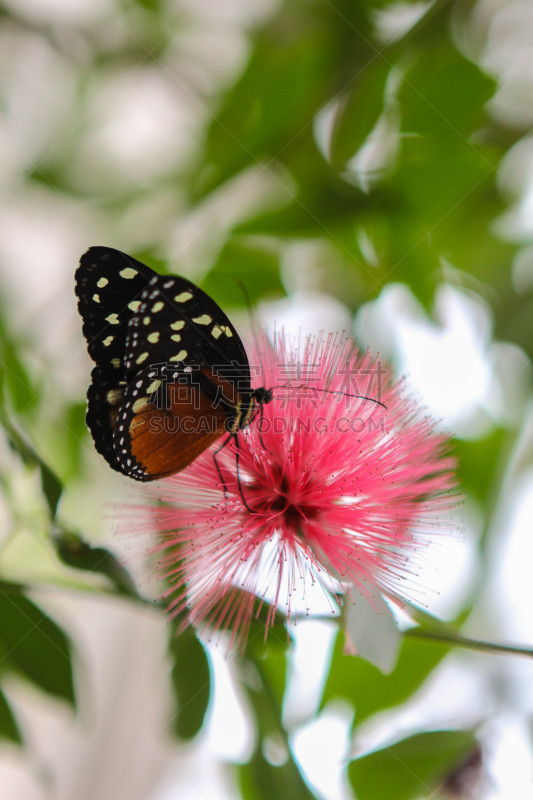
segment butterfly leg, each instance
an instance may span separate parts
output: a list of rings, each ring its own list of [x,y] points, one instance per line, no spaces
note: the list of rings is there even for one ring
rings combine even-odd
[[[227,502],[228,498],[226,483],[225,483],[220,466],[217,459],[217,454],[222,451],[227,444],[232,440],[233,436],[231,433],[214,452],[213,455],[213,460],[223,489],[225,501]]]
[[[261,445],[264,451],[267,449],[262,437],[263,417],[264,406],[262,404],[260,407],[259,432],[258,430]]]
[[[263,439],[262,434],[263,412],[263,405],[259,406],[261,407],[255,409],[247,425],[249,426],[254,422],[258,415],[260,416],[258,432],[260,443],[264,451],[266,451],[266,446]]]
[[[239,493],[243,503],[245,507],[249,513],[255,513],[249,506],[244,495],[242,485],[240,478],[239,465],[239,459],[240,453],[238,437],[238,433],[234,433],[233,437],[235,441],[235,447],[236,451],[235,456],[237,477]]]
[[[250,513],[254,513],[248,504],[244,495],[239,470],[239,458],[240,452],[239,448],[238,433],[234,433],[227,437],[219,447],[215,451],[213,454],[213,458],[220,480],[224,493],[225,501],[228,502],[228,495],[226,482],[224,480],[220,466],[216,457],[219,452],[227,445],[229,441],[234,440],[236,451],[235,455],[238,486],[240,497],[245,507]]]

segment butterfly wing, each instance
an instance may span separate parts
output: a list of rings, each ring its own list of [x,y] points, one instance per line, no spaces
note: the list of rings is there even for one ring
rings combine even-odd
[[[165,276],[155,275],[140,295],[141,303],[138,311],[129,322],[126,344],[125,368],[128,375],[149,363],[154,364],[168,363],[169,369],[174,364],[178,370],[188,366],[218,370],[228,378],[232,377],[243,393],[250,390],[250,367],[243,344],[235,328],[219,306],[206,293],[189,281],[179,276]]]
[[[113,433],[117,410],[126,387],[124,364],[125,346],[129,323],[140,305],[140,296],[148,283],[156,274],[151,269],[127,255],[111,248],[97,246],[91,248],[82,256],[75,274],[75,292],[78,299],[78,309],[83,321],[83,330],[90,356],[96,363],[91,375],[91,384],[88,391],[86,420],[97,450],[113,468],[118,469],[113,443]]]
[[[209,382],[199,371],[183,372],[179,381],[166,382],[166,374],[163,368],[158,372],[160,378],[155,377],[155,371],[148,367],[139,371],[127,388],[118,411],[114,429],[114,452],[121,472],[135,479],[145,481],[164,477],[176,473],[188,465],[203,451],[227,431],[228,415],[223,405],[214,403]]]
[[[83,332],[87,342],[89,354],[103,372],[117,375],[122,373],[124,353],[128,324],[140,306],[140,298],[146,286],[156,273],[140,262],[125,254],[107,247],[91,247],[81,258],[75,274],[75,292],[78,298],[78,309],[83,321]]]
[[[126,474],[141,480],[148,480],[175,473],[189,464],[205,449],[230,428],[237,415],[241,398],[250,396],[250,368],[244,347],[233,325],[215,302],[194,284],[179,276],[155,276],[142,292],[139,310],[130,321],[126,344],[125,369],[128,379],[128,388],[120,408],[115,433],[115,454]],[[188,397],[183,398],[184,387],[188,390]]]
[[[91,247],[82,258],[76,274],[76,292],[89,352],[96,364],[88,394],[87,422],[97,449],[114,469],[139,480],[150,480],[182,470],[224,432],[238,413],[241,398],[250,398],[250,368],[244,347],[233,325],[215,302],[194,284],[179,276],[161,276],[126,254],[106,247]],[[183,386],[189,389],[188,399],[183,397]]]
[[[117,381],[116,377],[107,375],[97,365],[91,372],[91,382],[87,394],[87,403],[86,422],[93,438],[96,450],[104,457],[109,464],[115,468],[116,460],[113,443],[114,422],[117,415],[117,409],[126,387],[125,381]]]

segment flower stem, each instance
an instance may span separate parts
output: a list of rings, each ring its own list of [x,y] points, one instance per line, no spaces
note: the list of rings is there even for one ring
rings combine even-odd
[[[414,638],[421,638],[445,645],[450,645],[476,651],[497,654],[506,654],[533,657],[533,648],[523,647],[515,645],[491,642],[469,638],[451,632],[434,631],[418,628],[414,628],[404,631],[404,635]]]

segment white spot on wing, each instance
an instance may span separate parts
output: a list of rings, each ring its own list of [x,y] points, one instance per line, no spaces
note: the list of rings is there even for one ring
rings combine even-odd
[[[125,279],[131,279],[135,277],[138,273],[137,270],[133,269],[134,268],[127,267],[120,271],[119,275]]]
[[[110,405],[116,405],[121,399],[123,394],[122,390],[118,389],[114,389],[107,392],[107,400]]]
[[[148,398],[144,397],[136,400],[133,404],[132,409],[135,414],[137,414],[143,410],[148,404],[149,403]]]
[[[161,385],[161,380],[157,379],[156,379],[147,387],[146,392],[147,395],[150,395],[158,390]]]
[[[171,361],[180,361],[184,360],[187,356],[187,351],[182,349],[179,353],[169,359]]]
[[[174,300],[179,303],[188,302],[186,301],[190,300],[193,296],[192,292],[188,291],[184,291],[174,297]]]

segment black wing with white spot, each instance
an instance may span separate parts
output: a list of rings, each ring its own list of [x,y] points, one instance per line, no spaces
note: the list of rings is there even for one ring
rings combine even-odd
[[[83,330],[90,356],[97,363],[91,374],[91,384],[88,391],[86,421],[94,440],[96,449],[112,467],[119,470],[113,444],[113,431],[122,397],[126,387],[124,364],[124,351],[129,322],[140,306],[140,296],[148,283],[157,274],[141,263],[119,251],[105,247],[92,247],[82,256],[75,274],[75,292],[78,299],[78,309],[83,321]]]
[[[87,342],[89,354],[103,372],[117,373],[122,370],[128,324],[140,306],[140,298],[144,289],[156,273],[142,263],[119,251],[109,248],[97,246],[91,248],[82,256],[75,274],[75,292],[78,298],[78,309],[83,321],[83,332]]]
[[[250,389],[250,370],[247,356],[241,340],[233,325],[218,305],[203,291],[183,277],[155,275],[142,292],[140,307],[129,323],[125,351],[125,368],[128,379],[138,370],[148,365],[167,364],[170,371],[173,365],[180,371],[186,366],[215,368],[219,373],[231,375],[232,380],[239,383],[239,389],[246,391]]]
[[[114,469],[139,480],[149,480],[181,469],[224,432],[226,424],[237,415],[241,399],[250,402],[250,368],[244,347],[234,327],[218,305],[194,284],[179,276],[161,276],[128,255],[107,247],[92,247],[82,257],[76,273],[76,293],[89,353],[96,363],[88,393],[87,423],[98,451]],[[201,413],[213,417],[214,429],[185,436],[184,432],[173,432],[173,427],[185,411],[190,415]],[[170,408],[154,395],[159,380],[163,383],[165,393],[184,384],[190,387],[191,397],[184,402],[176,400],[180,392],[174,392]],[[167,432],[159,430],[163,419]]]
[[[117,381],[116,376],[107,374],[96,365],[91,374],[91,382],[87,394],[87,405],[86,422],[94,441],[96,450],[106,459],[111,466],[117,469],[113,437],[114,428],[123,396],[126,388],[126,381]]]

